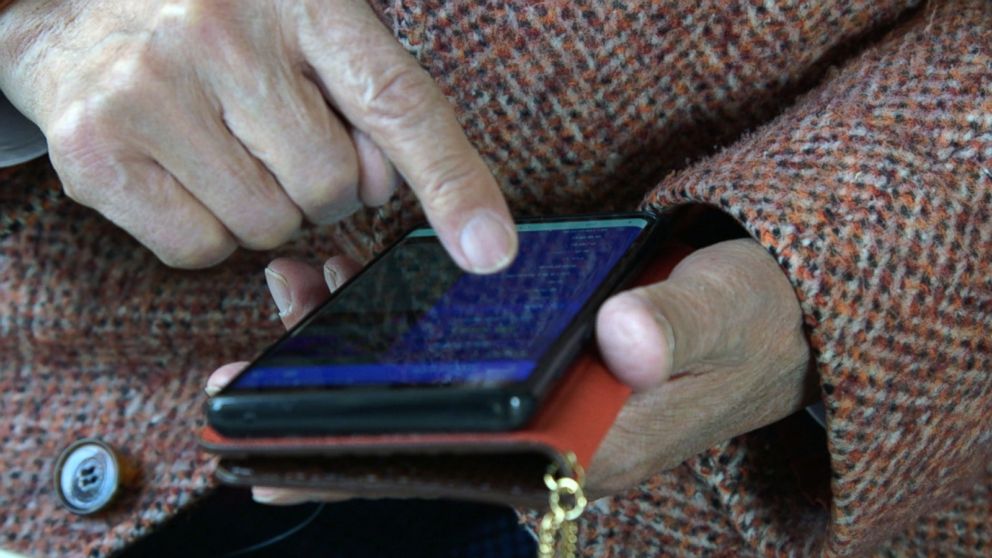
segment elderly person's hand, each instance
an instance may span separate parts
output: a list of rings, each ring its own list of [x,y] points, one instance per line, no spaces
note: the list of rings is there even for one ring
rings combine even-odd
[[[466,270],[489,273],[507,265],[516,252],[516,232],[496,182],[464,135],[449,105],[429,76],[383,26],[364,0],[179,0],[175,1],[65,0],[42,2],[0,1],[0,86],[10,99],[46,133],[54,165],[70,197],[101,212],[146,245],[166,263],[178,267],[203,267],[223,260],[238,246],[269,250],[287,240],[304,222],[325,223],[340,219],[361,207],[385,203],[397,185],[397,170],[413,188],[451,257]]]
[[[810,371],[810,354],[802,326],[802,315],[792,287],[772,257],[752,239],[726,241],[692,253],[677,266],[666,281],[614,295],[599,311],[596,327],[599,348],[611,371],[636,390],[595,456],[587,476],[588,492],[595,497],[619,492],[718,443],[783,418],[807,404],[816,387]],[[323,275],[304,264],[286,259],[274,261],[269,268],[287,279],[292,310],[281,317],[289,328],[328,296],[328,287],[332,290],[359,267],[343,258],[333,258],[326,263]],[[272,503],[293,503],[316,499],[340,499],[347,495],[317,491],[255,487],[254,493],[257,500]],[[246,363],[233,363],[220,368],[208,380],[207,391],[214,393],[230,380]]]

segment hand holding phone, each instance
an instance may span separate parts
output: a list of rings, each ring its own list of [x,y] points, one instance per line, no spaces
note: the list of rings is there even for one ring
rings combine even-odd
[[[816,393],[815,375],[805,365],[808,355],[799,308],[790,285],[774,261],[756,241],[741,239],[704,248],[686,258],[686,248],[665,243],[657,257],[681,262],[668,280],[656,279],[649,284],[614,295],[601,309],[597,322],[598,347],[613,374],[636,391],[587,467],[587,494],[594,498],[628,489],[650,475],[673,466],[705,448],[791,413]],[[286,278],[294,310],[282,318],[289,329],[328,297],[328,286],[332,292],[358,270],[359,266],[339,255],[324,264],[339,280],[324,282],[319,271],[302,262],[285,259],[273,261],[269,268]],[[358,479],[329,486],[286,485],[273,479],[257,479],[253,491],[259,501],[286,504],[372,494],[400,496],[396,488],[369,492]],[[216,390],[227,384],[247,363],[232,363],[215,371],[208,381],[208,390]],[[670,344],[658,330],[667,321],[676,342]],[[655,348],[660,348],[665,358],[651,359]],[[647,319],[649,328],[638,329]]]
[[[651,213],[631,213],[524,221],[517,227],[522,240],[519,257],[509,269],[493,275],[467,274],[449,261],[431,228],[415,229],[384,253],[248,367],[211,401],[207,412],[210,425],[228,436],[289,435],[332,433],[510,430],[524,425],[552,386],[590,336],[596,309],[606,297],[624,283],[659,243],[665,229]]]

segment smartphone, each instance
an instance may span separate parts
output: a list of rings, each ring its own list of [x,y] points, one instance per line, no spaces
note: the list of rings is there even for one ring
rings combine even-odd
[[[667,233],[664,219],[647,211],[522,220],[517,225],[520,253],[508,269],[491,275],[475,275],[459,269],[445,252],[434,231],[425,225],[407,233],[254,361],[207,403],[207,421],[221,434],[238,437],[409,432],[507,431],[525,426],[551,388],[592,336],[596,310],[609,295],[625,285],[652,255]]]

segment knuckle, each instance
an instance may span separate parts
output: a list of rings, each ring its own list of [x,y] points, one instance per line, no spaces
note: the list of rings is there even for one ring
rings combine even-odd
[[[230,18],[226,17],[227,2],[211,2],[203,0],[169,0],[160,4],[153,23],[156,38],[165,41],[172,41],[179,39],[209,40],[224,37],[229,26],[225,24]]]
[[[112,63],[97,88],[97,92],[92,96],[94,107],[105,113],[120,115],[121,111],[155,104],[159,89],[156,85],[166,79],[165,68],[168,63],[163,60],[164,56],[153,48],[137,48],[132,52],[124,54]]]
[[[428,177],[420,190],[420,200],[426,210],[436,213],[447,213],[459,206],[473,184],[480,182],[476,168],[459,158],[446,157],[427,168],[425,175]]]
[[[86,107],[87,103],[81,101],[75,103],[55,120],[47,135],[50,157],[62,180],[63,189],[67,196],[80,203],[89,204],[95,201],[95,185],[110,189],[122,187],[122,175],[115,153],[112,124],[105,111]]]
[[[439,94],[430,78],[420,67],[410,63],[398,63],[378,76],[371,78],[360,97],[360,110],[373,121],[385,124],[408,121],[417,118],[428,110],[439,101]]]
[[[102,143],[101,139],[110,133],[109,123],[105,112],[96,110],[85,101],[77,101],[57,117],[47,135],[50,153],[69,162],[81,160],[85,161],[97,151],[96,147]]]

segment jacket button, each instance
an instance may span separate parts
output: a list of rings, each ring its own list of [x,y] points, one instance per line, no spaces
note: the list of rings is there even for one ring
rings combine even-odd
[[[56,493],[62,503],[72,512],[81,515],[93,514],[106,509],[118,494],[122,486],[133,478],[133,471],[111,446],[97,439],[88,438],[79,440],[65,448],[58,457],[54,471],[54,483]]]

